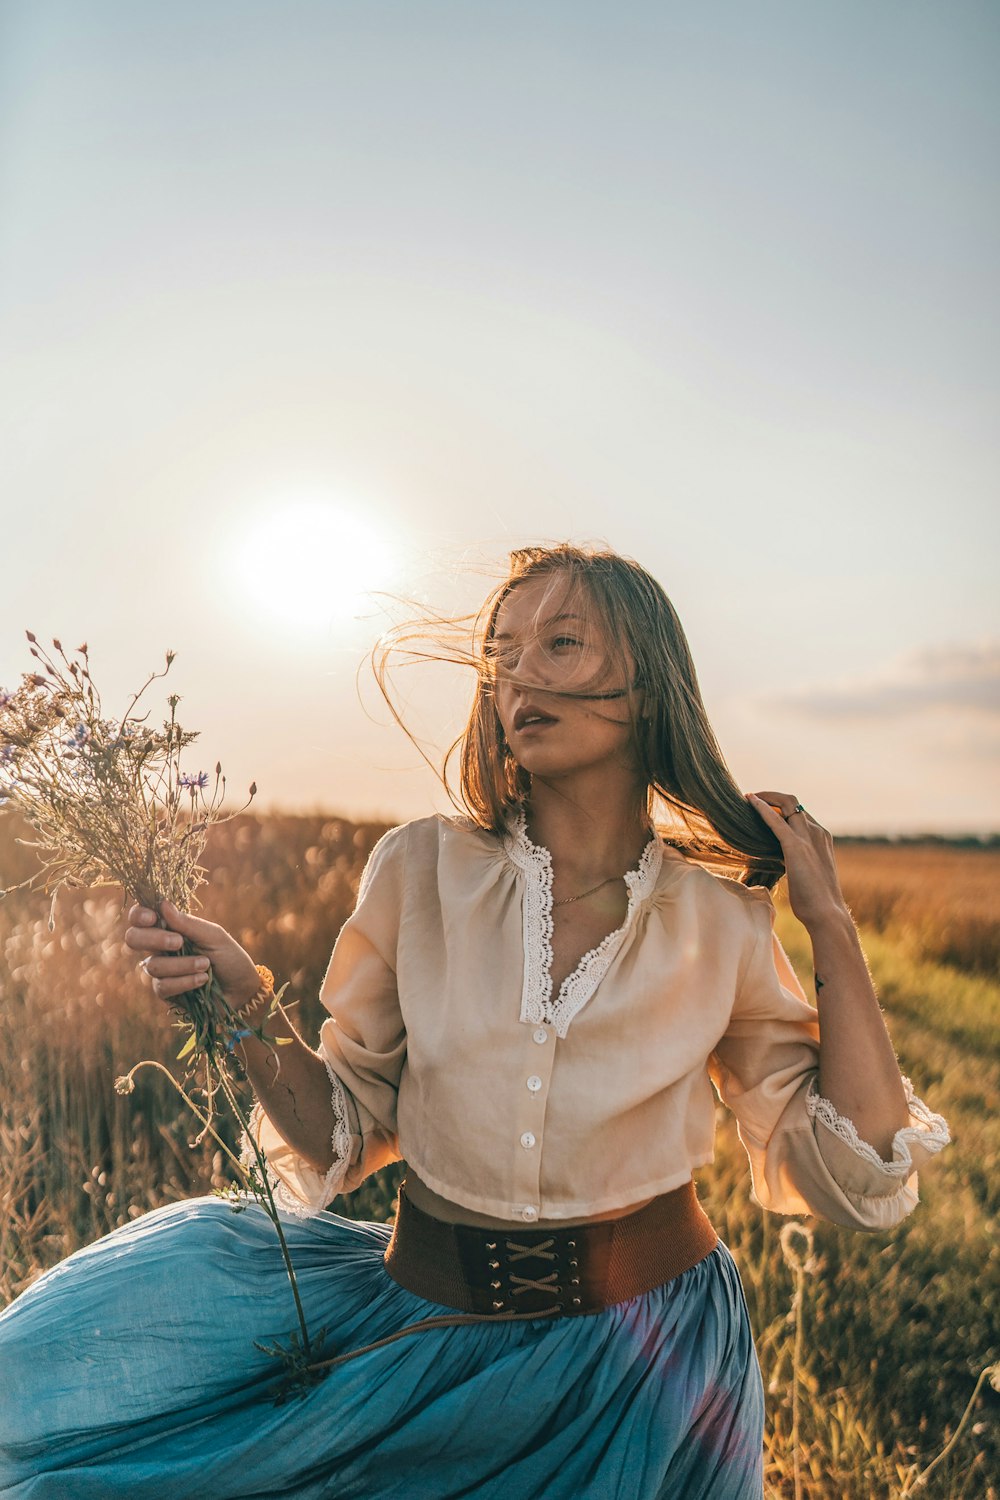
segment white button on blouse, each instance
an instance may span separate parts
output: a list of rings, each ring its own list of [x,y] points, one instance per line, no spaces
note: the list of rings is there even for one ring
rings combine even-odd
[[[527,1087],[531,1092],[537,1092],[542,1086],[542,1079],[537,1075],[530,1075],[526,1081]]]
[[[538,1216],[538,1210],[532,1206],[528,1205],[521,1209],[521,1214],[524,1219],[530,1221],[536,1219]]]
[[[544,1028],[540,1027],[533,1031],[533,1040],[539,1044],[544,1044],[547,1040],[548,1034]]]
[[[530,1149],[535,1145],[536,1137],[532,1132],[528,1131],[523,1133],[520,1138],[521,1145],[526,1149]]]

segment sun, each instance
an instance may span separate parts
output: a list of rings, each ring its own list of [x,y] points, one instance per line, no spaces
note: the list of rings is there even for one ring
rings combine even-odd
[[[372,593],[390,583],[395,569],[394,549],[384,533],[356,508],[331,500],[300,498],[274,502],[244,525],[233,553],[235,580],[245,598],[248,590],[256,608],[293,631],[314,630],[358,617],[372,608]]]

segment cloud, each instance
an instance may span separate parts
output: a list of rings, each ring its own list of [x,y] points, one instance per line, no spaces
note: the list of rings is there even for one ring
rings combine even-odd
[[[873,676],[770,698],[763,705],[770,710],[795,714],[804,717],[830,719],[899,717],[942,709],[954,712],[972,713],[987,719],[1000,719],[1000,640],[984,640],[978,643],[931,646],[893,660]]]

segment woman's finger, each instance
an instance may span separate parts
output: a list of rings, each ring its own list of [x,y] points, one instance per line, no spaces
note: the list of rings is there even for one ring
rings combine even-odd
[[[126,945],[135,950],[146,952],[169,952],[179,950],[183,945],[184,940],[181,934],[158,928],[129,927],[126,931],[124,938]]]
[[[779,806],[777,806],[753,793],[745,793],[746,798],[766,823],[773,829],[780,839],[782,830],[787,826],[785,818]]]
[[[197,977],[203,982],[209,968],[209,960],[200,956],[151,956],[140,963],[140,968],[151,978],[173,979],[186,976]]]
[[[192,992],[201,988],[205,982],[206,976],[202,975],[194,978],[178,979],[153,979],[152,984],[153,991],[158,1000],[168,1000]]]
[[[192,941],[208,945],[218,939],[220,929],[218,925],[207,920],[178,910],[174,904],[165,898],[161,905],[162,916],[172,929],[182,934]]]

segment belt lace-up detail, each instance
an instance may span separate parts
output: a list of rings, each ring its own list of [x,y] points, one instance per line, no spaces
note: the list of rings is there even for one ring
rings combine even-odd
[[[560,1292],[558,1270],[554,1270],[549,1275],[539,1279],[524,1277],[512,1272],[508,1275],[514,1298],[527,1291]],[[525,1246],[507,1239],[505,1246],[511,1264],[528,1258],[535,1257],[554,1262],[557,1258],[556,1252],[549,1248],[556,1242],[553,1237],[536,1246]]]
[[[419,1320],[364,1348],[340,1354],[323,1363],[332,1365],[419,1330],[487,1321],[501,1322],[593,1314],[638,1295],[689,1269],[712,1251],[719,1240],[698,1202],[693,1181],[620,1218],[508,1234],[503,1230],[440,1221],[416,1207],[401,1184],[396,1218],[384,1263],[393,1279],[419,1296],[455,1311]]]
[[[467,1277],[470,1283],[481,1288],[485,1311],[496,1314],[515,1308],[530,1309],[540,1315],[556,1312],[571,1312],[583,1307],[576,1237],[569,1230],[553,1232],[537,1231],[537,1238],[529,1235],[486,1237],[488,1231],[477,1231],[455,1226]]]
[[[517,1297],[527,1291],[556,1292],[560,1291],[558,1270],[553,1270],[548,1276],[538,1279],[509,1272],[509,1279],[512,1290],[511,1297]],[[557,1260],[557,1253],[550,1248],[555,1242],[554,1236],[536,1246],[522,1245],[515,1241],[505,1240],[505,1246],[509,1262],[513,1264],[528,1258],[535,1257],[552,1262]]]
[[[525,1246],[510,1240],[506,1240],[506,1248],[512,1262],[531,1256],[537,1256],[552,1260],[556,1259],[556,1253],[548,1248],[555,1243],[554,1236],[537,1246]]]

